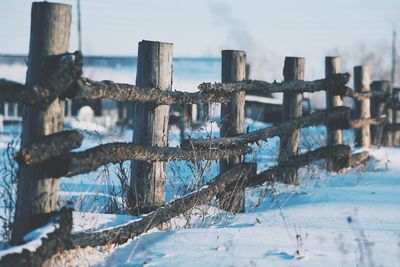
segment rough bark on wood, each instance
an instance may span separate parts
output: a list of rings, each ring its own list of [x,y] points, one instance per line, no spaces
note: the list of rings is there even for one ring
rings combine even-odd
[[[171,91],[172,81],[172,51],[173,45],[169,43],[146,41],[139,42],[138,55],[138,60],[136,80],[136,84],[141,87],[152,87],[167,91]],[[131,179],[130,183],[131,197],[130,201],[135,208],[139,211],[149,211],[152,207],[162,205],[165,200],[166,172],[166,162],[156,162],[152,163],[136,161],[131,161]],[[156,106],[153,104],[136,103],[133,118],[133,142],[136,144],[164,147],[168,146],[168,134],[169,106],[165,105]]]
[[[239,92],[235,92],[229,103],[221,103],[220,137],[229,137],[245,133],[245,94],[244,90]],[[246,54],[244,51],[226,50],[222,50],[222,75],[221,79],[223,83],[242,81],[246,79]],[[219,199],[228,199],[231,201],[221,201],[220,209],[237,212],[244,212],[245,205],[244,200],[244,188],[239,188],[233,192],[228,192],[219,196]],[[220,161],[220,172],[222,173],[233,167],[235,165],[243,162],[243,156],[239,156]]]
[[[83,135],[75,130],[70,130],[47,135],[39,138],[37,142],[28,146],[23,148],[19,151],[13,155],[14,159],[20,164],[24,164],[29,165],[36,164],[55,157],[60,156],[68,152],[73,149],[80,147],[82,143],[83,139]]]
[[[283,98],[282,121],[283,122],[302,116],[302,103],[303,97],[302,93],[284,92]],[[295,129],[287,135],[280,136],[279,161],[285,161],[286,159],[297,155],[300,142],[300,129]],[[290,57],[286,57],[284,67],[283,73],[285,81],[300,80],[304,80],[304,74],[305,60],[304,58]],[[299,184],[297,170],[291,170],[283,174],[282,178],[284,183],[297,185]]]
[[[97,170],[101,166],[111,163],[118,163],[128,160],[132,160],[148,162],[165,162],[169,160],[176,160],[193,161],[226,159],[235,156],[251,153],[252,149],[249,147],[245,147],[233,149],[218,149],[206,151],[201,151],[182,149],[174,147],[160,147],[139,145],[132,143],[110,143],[97,146],[81,152],[70,152],[60,157],[46,161],[41,164],[45,170],[47,177],[52,176],[71,176],[85,173]]]
[[[392,135],[392,146],[398,146],[400,143],[400,131],[397,127],[397,126],[400,122],[400,103],[398,93],[399,88],[392,88],[393,97],[392,97],[390,105],[391,105],[392,121],[393,127],[391,127],[392,131],[391,133]]]
[[[71,21],[71,5],[43,2],[36,2],[32,4],[31,23],[31,30],[27,77],[26,81],[27,85],[39,84],[44,81],[57,69],[57,61],[51,59],[67,52],[69,41],[69,32]],[[40,227],[42,222],[36,220],[34,214],[45,214],[54,211],[57,207],[59,184],[59,179],[43,179],[43,170],[37,166],[20,166],[18,181],[16,212],[14,220],[13,243],[18,243],[22,241],[22,238],[26,233],[35,228]],[[24,108],[21,141],[21,147],[23,148],[35,143],[42,136],[63,130],[64,122],[64,102],[56,99],[44,111],[28,106]],[[44,86],[49,89],[55,86]]]
[[[137,220],[125,225],[118,227],[112,229],[94,232],[85,232],[73,234],[71,242],[73,247],[80,247],[95,246],[111,244],[120,244],[124,243],[130,239],[140,235],[153,228],[158,226],[179,215],[186,212],[197,205],[208,204],[218,193],[228,191],[239,181],[246,179],[246,177],[254,172],[255,166],[256,165],[247,163],[238,165],[224,173],[218,176],[212,181],[198,191],[189,194],[183,197],[173,201],[158,208],[149,214],[144,216]]]
[[[352,98],[357,101],[361,101],[364,100],[372,98],[370,97],[375,97],[380,99],[384,101],[390,99],[390,95],[386,93],[376,92],[358,92],[348,87],[342,87],[334,91],[334,93],[342,96],[346,96]]]
[[[392,103],[393,105],[393,99],[389,99],[391,100],[387,102],[386,112],[387,124],[385,128],[384,129],[383,138],[382,142],[383,146],[392,147],[393,145],[393,141],[394,137],[393,132],[394,132],[392,127],[391,127],[393,124],[394,114],[393,110],[394,110]]]
[[[328,79],[332,77],[332,76],[341,72],[340,57],[325,57],[325,78]],[[341,129],[334,129],[334,125],[327,123],[327,145],[343,144],[343,134]],[[334,94],[335,90],[326,90],[326,108],[329,109],[333,107],[342,106],[343,102],[342,96]],[[335,171],[338,169],[334,158],[332,158],[327,160],[327,171]]]
[[[48,234],[46,238],[41,238],[41,245],[34,251],[30,251],[24,248],[21,253],[10,253],[0,258],[0,266],[5,267],[23,267],[27,266],[38,267],[44,266],[45,262],[58,252],[71,247],[70,238],[71,240],[71,232],[73,223],[72,218],[72,209],[66,208],[62,208],[60,211],[51,213],[51,220],[46,222],[52,224],[57,228],[52,232]]]
[[[374,96],[371,99],[371,117],[378,119],[384,116],[386,117],[386,101]],[[379,147],[381,145],[385,127],[385,124],[375,125],[371,126],[371,140],[372,144]],[[374,81],[371,85],[372,92],[385,93],[390,93],[390,81]]]
[[[355,91],[362,93],[369,92],[370,90],[370,81],[369,66],[355,66],[354,69],[354,85]],[[369,124],[360,128],[355,131],[356,138],[355,139],[355,147],[364,147],[369,148],[371,141],[370,129]],[[355,119],[370,119],[370,99],[368,98],[363,100],[356,102]]]
[[[272,183],[277,181],[282,180],[281,178],[287,171],[294,170],[307,165],[314,161],[324,159],[335,158],[338,163],[336,166],[338,171],[342,169],[346,168],[350,166],[351,149],[348,145],[330,145],[332,146],[323,147],[304,153],[304,154],[292,157],[281,164],[270,168],[254,176],[248,178],[245,184],[248,187],[252,187],[260,185],[266,182]]]
[[[281,83],[275,82],[271,83],[257,80],[249,80],[226,83],[203,83],[198,86],[198,89],[202,92],[235,92],[242,91],[266,94],[288,92],[296,93],[311,92],[316,92],[326,90],[333,90],[333,88],[339,92],[343,93],[348,89],[345,85],[349,80],[350,76],[347,72],[342,74],[337,74],[328,79],[321,79],[312,81],[294,80],[288,80]]]
[[[121,83],[116,83],[112,81],[94,81],[87,78],[81,78],[76,81],[76,86],[70,89],[68,96],[74,99],[87,99],[91,100],[102,99],[109,99],[119,101],[125,101],[147,103],[152,103],[158,105],[171,105],[203,103],[214,102],[229,102],[232,93],[227,93],[222,91],[206,92],[193,92],[167,91],[157,88],[151,88],[140,87],[137,85],[133,85]]]
[[[290,134],[294,129],[298,129],[313,126],[330,122],[339,128],[348,128],[348,123],[351,118],[351,109],[348,107],[341,106],[343,107],[337,107],[327,110],[314,112],[310,115],[299,117],[286,122],[271,126],[271,127],[227,138],[205,139],[194,139],[186,140],[181,144],[181,148],[190,149],[199,149],[203,150],[241,147],[247,144],[256,142],[279,136]]]
[[[77,80],[82,73],[82,56],[80,52],[76,52],[74,53],[67,53],[60,55],[49,56],[46,61],[51,62],[56,69],[56,71],[43,81],[39,81],[33,84],[23,84],[3,79],[0,79],[0,99],[9,102],[16,102],[32,106],[39,109],[46,109],[56,98],[65,94],[73,83]]]
[[[359,129],[364,127],[368,127],[371,125],[383,125],[387,123],[388,121],[389,120],[385,117],[381,118],[370,118],[360,119],[350,120],[349,123],[348,128],[355,129]]]

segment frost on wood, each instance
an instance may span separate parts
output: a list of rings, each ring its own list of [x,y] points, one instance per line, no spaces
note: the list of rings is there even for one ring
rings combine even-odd
[[[54,101],[58,97],[63,95],[82,73],[82,55],[79,51],[72,54],[67,53],[60,56],[49,56],[50,61],[55,60],[59,61],[58,68],[49,78],[39,84],[31,85],[24,85],[16,82],[0,79],[0,99],[9,102],[18,102],[24,104],[31,105],[38,108],[44,109]]]
[[[27,164],[27,165],[39,163],[44,161],[61,155],[68,152],[73,149],[81,146],[83,139],[83,135],[75,130],[69,130],[48,135],[43,137],[37,142],[27,147],[23,148],[18,152],[13,155],[16,161],[21,164]]]
[[[47,177],[73,176],[74,175],[86,173],[97,170],[101,166],[111,163],[117,163],[129,160],[134,160],[150,162],[174,160],[194,161],[205,160],[211,160],[226,159],[235,156],[251,153],[252,149],[249,147],[244,147],[232,149],[217,149],[205,151],[201,151],[169,147],[152,147],[128,143],[112,143],[97,146],[81,152],[71,152],[57,158],[46,161],[42,163]]]
[[[218,148],[239,147],[249,143],[254,143],[261,140],[265,140],[272,137],[284,135],[290,133],[293,129],[297,129],[312,126],[329,122],[336,125],[336,127],[342,126],[345,129],[351,117],[351,109],[347,107],[336,107],[329,110],[323,111],[317,111],[308,116],[304,116],[267,128],[244,134],[238,135],[234,137],[209,139],[184,140],[181,145],[182,148],[208,149],[213,148]]]

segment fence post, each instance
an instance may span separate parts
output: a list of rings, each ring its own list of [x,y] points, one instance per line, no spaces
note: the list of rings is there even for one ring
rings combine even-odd
[[[221,104],[221,113],[220,136],[223,137],[229,137],[246,132],[245,131],[245,111],[244,107],[245,103],[245,91],[235,93],[230,102]],[[233,82],[245,80],[246,76],[245,70],[246,60],[246,54],[244,51],[230,50],[222,50],[222,75],[221,79],[223,83]],[[244,188],[240,185],[237,186],[232,193],[220,195],[221,207],[222,209],[234,212],[244,212]],[[224,160],[220,160],[220,174],[231,168],[236,164],[243,162],[243,157],[242,156]]]
[[[71,19],[71,6],[65,4],[42,2],[36,2],[32,4],[30,42],[28,68],[26,84],[35,84],[40,82],[55,69],[57,62],[53,57],[62,54],[68,51]],[[59,179],[43,179],[43,172],[39,167],[33,166],[29,167],[25,166],[20,166],[18,185],[17,200],[12,240],[14,244],[22,242],[22,237],[29,231],[46,223],[49,217],[49,213],[56,210],[57,206],[59,185]],[[56,132],[62,131],[64,126],[64,102],[57,99],[45,110],[39,110],[32,107],[26,106],[23,115],[23,121],[21,139],[21,147],[24,147],[35,142],[41,136],[50,134]]]
[[[387,104],[387,100],[383,100],[382,98],[378,97],[371,97],[371,116],[374,118],[380,118],[385,115],[385,111]],[[385,132],[385,128],[389,125],[382,124],[384,125],[371,125],[371,139],[372,145],[381,146],[383,137]],[[372,81],[371,88],[372,92],[386,93],[390,93],[390,81]]]
[[[394,145],[394,130],[393,132],[394,110],[395,110],[393,106],[394,102],[393,100],[393,96],[391,94],[389,102],[387,104],[386,110],[386,114],[388,122],[389,123],[385,126],[383,134],[382,145],[388,147],[393,147]],[[391,90],[391,88],[389,88],[389,93]]]
[[[334,75],[341,72],[341,62],[340,57],[325,57],[325,78],[330,79]],[[327,145],[343,144],[343,135],[342,130],[338,129],[334,129],[330,124],[327,124]],[[333,94],[332,90],[326,90],[326,110],[331,108],[341,106],[343,105],[343,100],[341,96]],[[340,167],[342,165],[333,158],[329,158],[327,161],[327,171],[337,171]]]
[[[370,72],[368,66],[354,66],[354,88],[357,92],[361,93],[370,92]],[[370,125],[368,125],[354,131],[356,135],[355,142],[355,146],[360,147],[369,148],[371,143]],[[356,119],[370,118],[370,99],[365,99],[360,101],[356,101],[356,111],[355,116],[356,114]]]
[[[399,100],[400,100],[399,96],[400,88],[397,88],[393,87],[392,89],[391,87],[392,95],[392,110],[391,108],[392,114],[392,122],[393,122],[391,134],[392,134],[392,146],[398,146],[400,143],[400,131],[398,127],[398,126],[400,122],[400,117],[399,113],[400,111],[398,107],[400,102]]]
[[[283,96],[282,119],[283,122],[302,116],[302,107],[303,93],[296,93],[284,92]],[[281,136],[280,139],[279,162],[283,162],[289,158],[297,155],[300,142],[300,129],[292,130],[292,134]],[[304,80],[305,58],[301,57],[286,57],[283,71],[284,81],[299,80]],[[291,170],[283,173],[282,181],[285,183],[298,185],[299,183],[297,170]]]
[[[131,166],[131,179],[130,183],[131,191],[131,198],[130,200],[135,212],[147,212],[164,203],[165,199],[166,173],[166,162],[158,162],[150,163],[138,161],[132,161]],[[170,91],[172,86],[172,58],[173,44],[158,42],[144,40],[139,43],[136,85],[143,87],[154,87],[163,90]],[[157,105],[151,104],[135,103],[133,122],[133,143],[151,146],[165,147],[168,146],[168,135],[169,105]]]

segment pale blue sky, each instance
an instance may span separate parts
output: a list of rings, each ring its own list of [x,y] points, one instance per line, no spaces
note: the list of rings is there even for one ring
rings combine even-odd
[[[272,60],[283,62],[284,56],[304,56],[309,63],[318,62],[318,69],[323,62],[323,57],[334,51],[348,51],[356,49],[362,43],[368,47],[386,49],[390,48],[392,29],[400,29],[400,0],[338,0],[334,1],[316,0],[255,0],[251,1],[229,0],[171,0],[167,1],[157,0],[116,0],[112,1],[90,0],[81,0],[82,12],[83,52],[87,54],[104,55],[137,55],[137,42],[143,39],[174,42],[174,55],[191,57],[208,56],[220,56],[220,49],[242,49],[247,51],[250,60],[263,64]],[[0,53],[26,54],[28,50],[31,0],[0,0]],[[73,19],[70,50],[77,49],[76,18],[76,0],[60,0],[59,2],[73,4]]]

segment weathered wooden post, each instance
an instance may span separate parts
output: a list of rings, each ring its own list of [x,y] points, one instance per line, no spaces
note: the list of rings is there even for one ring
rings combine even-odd
[[[392,128],[392,146],[398,146],[400,143],[400,131],[399,127],[400,123],[400,112],[399,108],[400,102],[400,88],[394,88],[393,86],[392,91],[392,110],[391,108],[392,114],[392,119],[393,123]]]
[[[71,6],[64,4],[44,2],[36,2],[32,4],[31,19],[31,27],[28,69],[26,81],[27,84],[35,84],[41,82],[56,68],[57,60],[54,60],[54,56],[68,52],[71,18]],[[18,184],[17,201],[13,233],[13,243],[18,243],[22,242],[22,237],[28,232],[34,228],[41,226],[47,222],[49,213],[57,209],[59,182],[58,178],[50,178],[44,179],[43,171],[38,167],[33,166],[29,167],[25,166],[20,166],[20,170]],[[39,137],[63,130],[64,124],[64,102],[57,99],[45,110],[39,110],[30,106],[25,107],[23,114],[23,121],[21,139],[21,146],[24,147],[35,142]]]
[[[381,97],[371,97],[371,114],[373,118],[381,118],[386,112],[386,100]],[[382,143],[383,136],[387,125],[381,124],[383,125],[371,125],[371,140],[372,144],[379,147]],[[371,88],[372,92],[383,93],[390,93],[390,81],[372,81]]]
[[[330,79],[334,75],[341,72],[341,62],[340,57],[325,57],[325,78]],[[327,145],[343,144],[343,135],[342,130],[338,129],[327,123]],[[334,95],[332,90],[326,90],[326,109],[328,109],[339,106],[343,106],[343,98],[339,95]],[[338,171],[341,165],[335,158],[331,158],[327,160],[327,171]]]
[[[131,168],[131,182],[130,180],[132,202],[133,206],[137,212],[144,212],[149,211],[158,206],[163,204],[165,200],[166,172],[166,162],[147,163],[147,162],[132,161]],[[166,43],[150,41],[143,41],[139,43],[136,85],[143,87],[154,87],[163,90],[170,91],[172,86],[172,57],[173,45],[170,43]],[[168,146],[168,135],[169,105],[160,105],[136,103],[133,120],[133,142],[137,144],[162,147]]]
[[[386,113],[385,111],[387,118],[388,122],[384,129],[382,141],[382,145],[388,147],[393,147],[394,143],[393,125],[394,117],[394,111],[393,113],[394,108],[393,106],[394,102],[392,98],[391,97],[388,103],[387,102]]]
[[[282,122],[295,118],[302,116],[302,107],[303,93],[296,93],[284,92],[283,97]],[[298,154],[300,142],[300,129],[293,130],[291,134],[282,136],[280,138],[279,162],[283,163],[285,160]],[[305,58],[301,57],[286,57],[285,60],[283,73],[284,77],[284,81],[299,80],[304,80],[305,62]],[[282,173],[282,180],[284,183],[298,185],[299,183],[297,170],[293,170]]]
[[[245,92],[243,91],[237,93],[232,97],[230,103],[221,103],[221,113],[220,136],[223,137],[229,137],[246,132],[245,131],[245,111],[244,107],[245,103]],[[246,76],[245,70],[246,60],[246,54],[244,51],[230,50],[222,50],[222,82],[225,83],[245,80]],[[237,185],[233,192],[224,195],[220,197],[222,209],[234,212],[244,212],[244,189],[241,185]],[[243,157],[237,157],[227,160],[220,160],[220,174],[231,168],[236,164],[243,162]]]
[[[370,92],[370,72],[368,66],[354,66],[354,87],[355,91],[361,93]],[[370,125],[365,126],[355,130],[355,136],[356,134],[355,143],[355,147],[362,147],[366,148],[370,147],[371,142]],[[356,119],[365,119],[370,118],[370,98],[359,101],[356,101],[356,108],[355,113]]]

